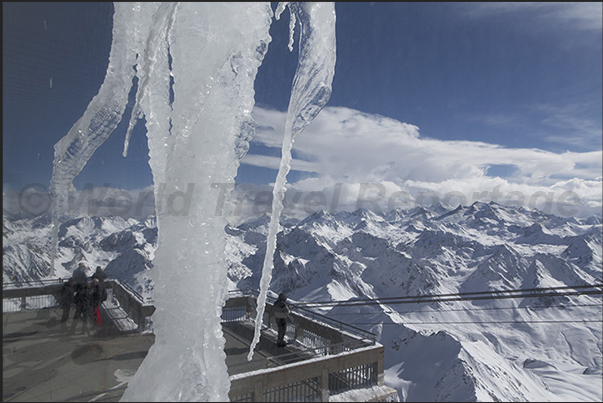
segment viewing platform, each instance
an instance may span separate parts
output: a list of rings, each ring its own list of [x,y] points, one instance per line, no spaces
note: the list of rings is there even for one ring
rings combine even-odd
[[[122,282],[110,279],[106,281],[109,297],[101,309],[103,325],[99,328],[89,324],[84,332],[80,321],[72,328],[73,307],[66,325],[62,327],[60,321],[62,310],[56,303],[56,296],[61,285],[57,280],[21,287],[3,286],[3,401],[10,402],[98,401],[103,402],[119,401],[129,381],[136,372],[154,341],[151,319],[155,307]],[[253,317],[258,294],[251,292],[234,291],[230,293],[222,314],[226,359],[231,384],[229,396],[231,401],[399,401],[396,391],[383,384],[383,346],[377,343],[373,334],[301,308],[295,308],[287,330],[287,347],[276,347],[276,329],[270,297],[266,305],[261,336],[251,361],[246,361],[254,331]]]

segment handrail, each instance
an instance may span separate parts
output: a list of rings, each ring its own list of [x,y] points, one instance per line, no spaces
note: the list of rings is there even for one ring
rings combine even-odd
[[[152,298],[144,297],[138,292],[128,284],[117,279],[109,278],[108,278],[104,281],[109,281],[114,280],[119,282],[122,287],[126,289],[135,296],[142,302],[140,303],[152,302]]]
[[[367,338],[375,341],[377,336],[373,333],[349,324],[340,321],[310,310],[301,306],[297,306],[294,304],[289,305],[294,309],[304,311],[312,315],[312,318],[307,319],[314,319],[315,316],[318,316],[320,320],[326,323],[332,322],[330,324],[334,323],[336,328],[341,331],[345,329],[352,332],[360,335],[364,334],[366,339]]]
[[[370,366],[373,375],[368,382],[374,386],[382,387],[384,383],[384,347],[380,345],[373,345],[342,352],[337,354],[285,364],[280,366],[236,374],[230,376],[231,386],[229,393],[230,401],[236,401],[243,397],[252,401],[261,401],[266,394],[275,389],[294,387],[301,381],[313,379],[319,389],[320,395],[316,397],[321,401],[329,401],[331,379],[342,371],[363,366]]]
[[[307,308],[290,304],[291,308],[295,310],[294,314],[309,320],[317,320],[333,327],[340,331],[345,331],[365,339],[369,339],[375,342],[377,338],[375,334],[365,330],[329,317],[311,310]],[[52,279],[36,280],[14,283],[3,283],[3,290],[12,290],[43,287],[48,286],[59,285],[66,279]],[[144,297],[132,287],[126,283],[114,278],[106,278],[106,282],[114,281],[140,301],[141,306],[153,305],[153,299]],[[250,296],[255,297],[259,296],[259,292],[255,290],[237,290],[228,291],[229,298],[236,296]],[[268,294],[266,301],[273,304],[276,299]]]
[[[335,355],[346,350],[347,344],[342,342],[340,343],[331,344],[324,346],[320,346],[296,351],[290,353],[280,354],[277,356],[272,356],[264,358],[255,362],[258,363],[265,362],[265,366],[268,367],[269,363],[272,362],[277,366],[289,364],[288,360],[298,358],[302,355],[306,354],[315,356],[322,351],[324,351],[325,355]],[[230,364],[228,368],[233,368],[245,366],[249,366],[252,362],[240,362],[235,364]],[[337,353],[332,353],[332,351],[337,351]],[[281,361],[283,363],[278,363],[277,361]]]
[[[2,285],[3,289],[12,289],[29,287],[33,286],[37,287],[49,285],[61,284],[66,279],[59,278],[57,279],[42,279],[23,281],[7,282]]]
[[[377,336],[373,333],[349,324],[313,311],[307,308],[293,304],[289,304],[290,307],[295,309],[297,314],[311,320],[316,319],[324,323],[329,324],[341,331],[345,330],[349,332],[360,336],[363,338],[369,339],[375,342]],[[237,289],[235,290],[230,290],[229,295],[236,294],[242,296],[258,296],[259,292],[255,290],[241,290]],[[274,303],[275,298],[267,294],[267,301]],[[311,317],[298,313],[302,311],[312,316]]]
[[[105,287],[113,290],[113,295],[119,302],[120,307],[125,311],[129,318],[135,322],[138,326],[138,331],[147,330],[147,319],[152,315],[155,310],[155,306],[151,303],[129,285],[116,278],[105,278]],[[67,279],[50,279],[10,283],[11,286],[3,288],[3,299],[20,298],[20,309],[26,309],[27,303],[27,299],[47,295],[51,295],[55,297],[54,305],[56,305],[61,288],[61,283]]]
[[[33,287],[43,287],[49,285],[60,285],[68,279],[66,278],[58,278],[56,279],[48,279],[32,280],[15,282],[3,283],[3,289],[19,289]],[[152,298],[144,297],[127,283],[123,282],[116,278],[106,278],[105,281],[119,281],[120,285],[134,295],[143,302],[148,302],[152,301]],[[89,279],[92,277],[86,277]]]
[[[384,381],[384,347],[376,342],[371,345],[363,345],[364,341],[357,347],[352,347],[347,340],[304,349],[267,358],[258,362],[264,369],[244,372],[230,376],[231,386],[229,396],[233,401],[239,396],[257,396],[260,400],[264,393],[270,393],[273,388],[296,388],[299,380],[316,379],[317,390],[323,400],[328,400],[331,380],[343,371],[350,369],[361,371],[368,366],[372,375],[369,381],[371,385],[382,386]],[[107,278],[106,283],[112,282],[114,293],[117,289],[130,318],[134,318],[139,327],[138,331],[145,329],[145,319],[152,315],[153,305],[145,305],[143,297],[130,286],[117,279]],[[304,326],[324,325],[331,327],[328,322],[341,324],[340,328],[352,329],[354,333],[370,334],[376,338],[373,334],[301,307],[304,314],[293,312]],[[39,288],[38,292],[48,292],[48,290],[60,290],[61,279],[52,279],[26,285],[35,285],[31,289]],[[250,290],[234,290],[229,293],[231,299],[237,296],[250,297],[257,297],[257,292]],[[26,296],[33,291],[23,286],[21,292],[15,285],[8,293],[21,293]],[[356,341],[359,335],[355,334],[347,337]],[[240,301],[249,308],[252,301]],[[250,362],[230,365],[237,368]],[[269,296],[268,299],[273,302],[275,298]],[[349,387],[359,387],[350,383]],[[304,359],[305,355],[313,359]],[[327,331],[339,330],[331,328]],[[293,306],[296,310],[300,308]]]

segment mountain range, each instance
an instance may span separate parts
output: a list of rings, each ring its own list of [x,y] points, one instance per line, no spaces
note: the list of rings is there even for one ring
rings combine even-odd
[[[602,362],[602,304],[600,295],[569,295],[560,291],[544,295],[503,298],[420,301],[421,297],[537,289],[551,289],[602,284],[602,216],[584,218],[555,216],[535,210],[478,202],[452,209],[441,205],[393,210],[380,214],[364,209],[336,212],[319,211],[302,219],[282,217],[270,290],[275,293],[286,292],[293,307],[307,306],[333,318],[375,333],[385,348],[385,383],[397,390],[401,401],[601,401],[603,397]],[[121,279],[145,296],[152,297],[154,283],[148,276],[157,243],[156,218],[78,217],[61,224],[55,270],[50,269],[50,219],[46,216],[27,218],[10,217],[3,214],[3,283],[69,277],[80,261],[86,262],[91,271],[100,265],[109,276]],[[225,228],[229,289],[259,289],[270,217],[266,213]]]

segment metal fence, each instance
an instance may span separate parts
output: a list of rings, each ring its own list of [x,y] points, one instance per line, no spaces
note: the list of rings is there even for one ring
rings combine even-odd
[[[254,394],[252,393],[249,393],[238,396],[237,395],[234,399],[230,399],[230,401],[235,402],[253,402],[254,400]]]
[[[314,377],[308,379],[276,387],[263,391],[263,402],[317,402],[321,401],[321,396],[320,381],[319,377]],[[235,397],[230,401],[237,402],[254,402],[254,393],[248,393]]]
[[[236,401],[252,401],[260,395],[264,401],[320,401],[330,394],[382,384],[383,370],[383,347],[375,342],[375,335],[309,311],[305,312],[293,311],[294,322],[288,328],[287,337],[298,342],[302,348],[291,354],[284,354],[266,359],[266,367],[279,372],[264,372],[260,375],[265,381],[263,388],[255,386],[258,378],[254,371],[246,373],[245,376],[231,376],[231,389],[235,390],[231,400]],[[62,280],[58,279],[33,284],[11,285],[3,289],[3,312],[14,312],[26,309],[38,309],[58,306],[55,296],[60,291]],[[112,290],[129,317],[136,318],[140,323],[151,315],[155,308],[132,289],[119,281],[107,279],[106,286]],[[222,322],[234,322],[250,320],[253,315],[256,302],[254,292],[239,293],[239,297],[230,298],[222,313]],[[271,306],[275,299],[269,299],[264,318],[266,327],[270,327],[272,314]],[[337,360],[340,353],[346,353],[345,360]],[[338,329],[346,329],[342,334]],[[284,374],[287,380],[281,378]]]
[[[377,384],[377,373],[375,367],[375,363],[370,363],[346,369],[329,374],[329,389],[331,393],[339,393],[353,389],[366,388]]]
[[[263,391],[264,402],[289,402],[293,401],[298,402],[316,402],[321,400],[320,380],[318,376],[312,378],[280,386]]]
[[[222,309],[221,322],[235,322],[244,321],[250,318],[248,316],[248,311],[246,306],[237,306],[233,307],[227,307]]]
[[[43,287],[51,285],[59,285],[63,283],[66,279],[59,278],[57,279],[43,279],[20,281],[16,281],[7,283],[3,283],[3,290],[12,289],[16,289],[32,287]]]
[[[299,338],[300,343],[306,346],[313,348],[318,347],[325,347],[330,345],[330,340],[317,334],[306,329],[300,329],[301,335]]]
[[[58,306],[57,296],[63,281],[62,279],[52,279],[50,280],[34,280],[22,282],[3,283],[3,313],[7,313],[16,312],[24,310],[34,310],[46,308],[50,308]]]
[[[325,324],[339,331],[348,333],[358,338],[363,339],[373,346],[376,342],[376,335],[368,331],[326,316],[302,306],[296,306],[295,303],[288,304],[295,316],[296,316]],[[308,347],[327,344],[330,340],[323,338],[323,340],[305,329],[303,337],[307,338]],[[259,292],[255,290],[232,290],[228,292],[229,298],[240,297],[252,297],[257,299]],[[263,322],[270,327],[269,312],[264,311]],[[266,303],[272,305],[277,299],[267,294]],[[289,323],[288,330],[295,327],[296,323]]]
[[[55,307],[59,305],[57,299],[52,295],[38,295],[34,296],[26,296],[14,298],[3,298],[3,313],[10,313],[25,310],[35,310]]]
[[[3,283],[3,313],[7,313],[16,312],[24,310],[34,310],[59,306],[57,299],[61,291],[62,283],[68,279],[60,279],[40,280],[35,280],[24,282]],[[119,308],[123,310],[129,319],[133,320],[137,326],[134,330],[139,331],[148,330],[150,327],[149,319],[156,308],[149,302],[150,298],[145,298],[128,285],[116,279],[107,278],[104,283],[108,293],[111,289],[114,298],[118,303]]]

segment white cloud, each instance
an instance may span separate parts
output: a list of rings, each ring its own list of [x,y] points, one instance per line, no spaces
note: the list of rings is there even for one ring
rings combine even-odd
[[[549,3],[553,6],[545,12],[543,18],[551,18],[555,22],[563,22],[568,23],[580,29],[590,29],[601,30],[603,25],[602,17],[603,11],[603,3],[599,2],[560,2],[558,3]]]
[[[376,115],[370,115],[343,107],[327,107],[306,130],[299,135],[294,144],[294,149],[309,157],[309,161],[293,159],[292,168],[350,182],[368,182],[378,180],[388,180],[397,183],[403,180],[414,180],[432,182],[439,182],[451,179],[471,179],[484,178],[488,165],[513,165],[517,167],[515,176],[507,179],[519,183],[532,183],[549,186],[561,178],[566,180],[574,177],[589,180],[601,175],[601,151],[584,153],[566,152],[561,154],[535,149],[506,148],[498,145],[471,141],[446,141],[420,138],[418,127]],[[259,109],[254,115],[260,127],[254,141],[270,147],[280,147],[286,113],[268,113]],[[240,162],[277,169],[280,163],[280,158],[249,154]]]
[[[481,2],[477,3],[462,3],[459,5],[467,16],[480,17],[495,14],[511,14],[522,13],[526,15],[534,15],[542,24],[559,29],[560,25],[571,29],[588,30],[601,30],[603,25],[601,17],[603,10],[603,3],[599,2]]]
[[[250,165],[260,167],[264,167],[273,169],[278,170],[280,166],[281,161],[280,157],[267,156],[256,154],[247,154],[241,162]],[[300,171],[309,172],[314,172],[315,168],[313,164],[308,162],[297,159],[294,159],[291,163],[291,169]]]
[[[317,177],[296,182],[289,187],[302,192],[322,191],[330,195],[337,184],[344,184],[346,197],[340,197],[340,204],[357,205],[362,184],[381,183],[387,194],[381,201],[386,206],[390,197],[397,192],[408,192],[414,199],[420,192],[435,191],[440,199],[462,194],[467,204],[475,201],[474,195],[496,194],[495,188],[504,193],[520,192],[527,203],[534,194],[557,192],[555,198],[564,192],[575,192],[581,200],[588,200],[590,205],[601,207],[602,151],[583,153],[570,152],[556,153],[535,149],[512,149],[482,142],[460,141],[446,141],[420,138],[418,127],[387,118],[341,107],[327,107],[295,140],[294,147],[301,155],[308,156],[308,161],[293,160],[291,168],[316,173]],[[281,147],[286,113],[255,108],[254,115],[259,127],[254,141],[270,147]],[[240,162],[278,169],[280,158],[249,154]],[[509,177],[493,178],[485,174],[491,165],[513,166],[517,168]],[[568,183],[574,184],[570,189]]]
[[[553,213],[578,215],[601,214],[602,202],[602,151],[556,153],[535,149],[512,149],[482,142],[437,140],[420,137],[418,127],[378,115],[371,115],[344,107],[328,107],[295,139],[294,150],[305,159],[293,159],[292,169],[315,173],[314,177],[288,184],[285,213],[303,215],[321,209],[332,211],[350,211],[360,207],[377,208],[383,211],[396,207],[411,207],[425,203],[442,202],[454,206],[460,203],[465,205],[480,200],[548,209]],[[126,217],[143,217],[154,212],[153,190],[149,188],[129,191],[101,188],[79,190],[69,197],[73,215],[118,215]],[[261,214],[270,210],[271,186],[244,186],[237,189],[229,206],[216,206],[216,210],[238,217]],[[46,189],[39,184],[19,193],[3,190],[4,210],[37,215],[50,207]],[[281,148],[286,113],[256,108],[254,114],[258,127],[254,142],[267,147]],[[241,160],[242,164],[279,169],[280,158],[250,152]],[[491,166],[507,168],[498,171],[507,173],[507,177],[497,177],[487,172]],[[177,206],[166,205],[168,209],[177,210]]]

